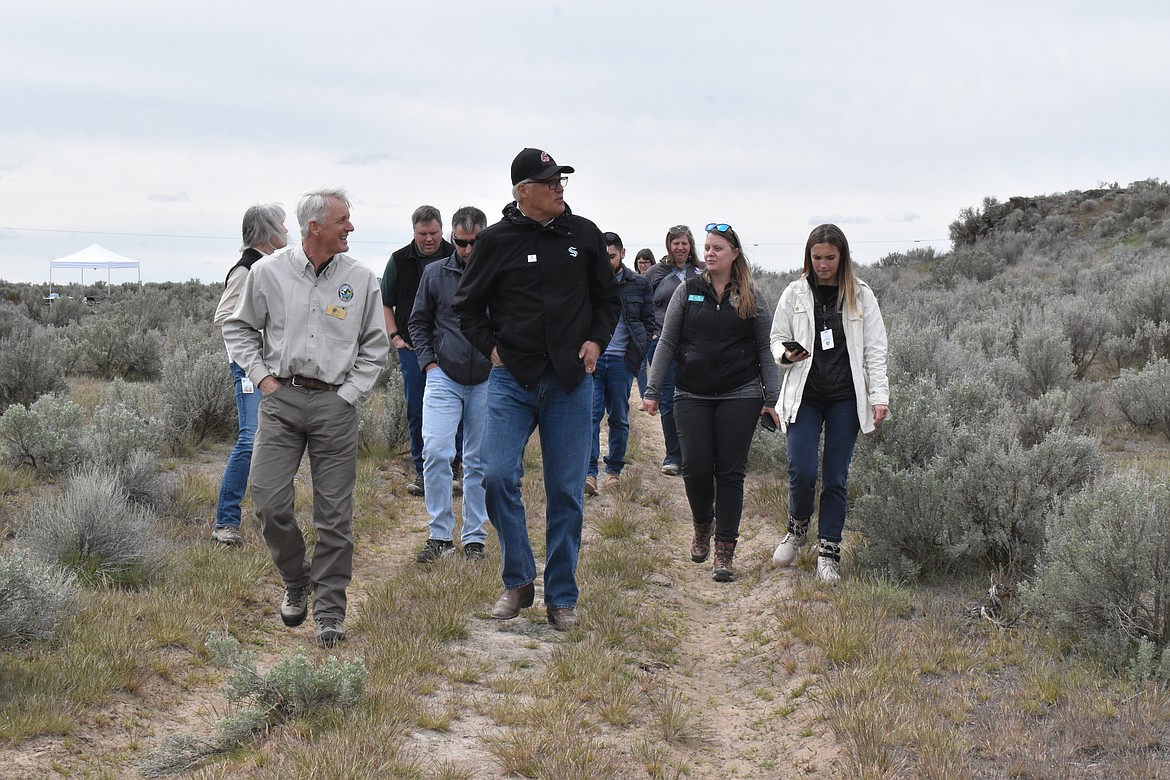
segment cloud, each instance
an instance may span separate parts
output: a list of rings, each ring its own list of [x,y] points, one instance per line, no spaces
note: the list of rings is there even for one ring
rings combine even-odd
[[[187,193],[183,192],[177,193],[160,193],[152,194],[147,197],[147,201],[164,203],[175,202],[188,202],[190,199]]]
[[[386,161],[390,161],[398,159],[394,154],[382,152],[384,153],[354,154],[348,155],[338,160],[338,164],[342,165],[357,166],[368,166],[377,165]]]
[[[907,211],[900,214],[888,214],[885,221],[894,222],[913,222],[921,219],[920,215],[914,212]]]
[[[866,224],[872,222],[871,218],[864,216],[834,215],[811,215],[807,224],[815,226],[817,225],[829,223],[841,225],[842,224]]]

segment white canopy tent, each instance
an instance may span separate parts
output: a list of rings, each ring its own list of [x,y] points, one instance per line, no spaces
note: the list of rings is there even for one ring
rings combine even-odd
[[[139,261],[124,257],[104,248],[97,244],[92,244],[88,247],[78,252],[62,258],[50,261],[50,273],[49,277],[50,295],[52,291],[52,269],[57,268],[74,268],[83,270],[81,282],[84,287],[84,269],[105,269],[107,273],[107,284],[110,285],[110,270],[115,269],[138,269],[138,282],[141,287],[141,273]]]

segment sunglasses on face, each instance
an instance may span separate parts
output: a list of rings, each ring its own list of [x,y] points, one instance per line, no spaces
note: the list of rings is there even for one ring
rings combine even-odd
[[[453,237],[453,241],[458,247],[463,248],[473,246],[477,239],[462,239]]]

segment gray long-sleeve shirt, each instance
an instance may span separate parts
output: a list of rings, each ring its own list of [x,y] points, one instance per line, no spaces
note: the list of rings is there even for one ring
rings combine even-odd
[[[283,378],[298,375],[338,386],[338,395],[355,406],[371,392],[381,370],[386,366],[389,348],[383,317],[378,281],[374,273],[346,255],[336,254],[318,275],[299,244],[284,249],[256,263],[249,272],[236,310],[223,323],[223,336],[230,355],[257,387],[267,375]]]

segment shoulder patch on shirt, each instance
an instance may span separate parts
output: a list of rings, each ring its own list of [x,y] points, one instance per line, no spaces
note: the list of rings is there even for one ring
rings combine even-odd
[[[338,290],[339,299],[343,302],[348,302],[352,300],[354,295],[354,291],[351,285],[347,284],[342,284]]]

